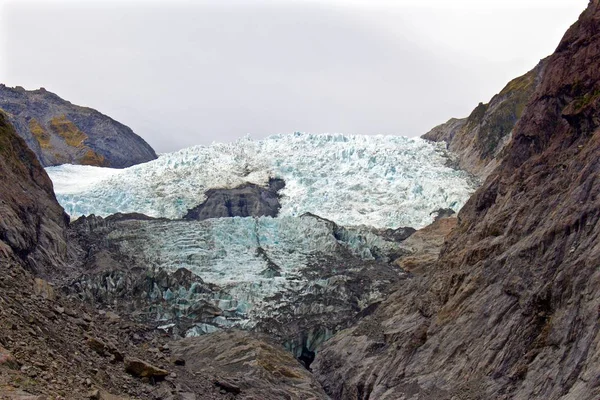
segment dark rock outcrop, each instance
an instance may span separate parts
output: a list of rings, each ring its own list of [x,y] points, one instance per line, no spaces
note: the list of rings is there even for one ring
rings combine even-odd
[[[598,322],[600,303],[600,131],[600,0],[593,0],[577,22],[567,32],[554,54],[547,60],[544,75],[515,129],[513,138],[501,163],[459,213],[457,225],[450,234],[438,262],[421,266],[423,272],[406,281],[370,316],[327,342],[313,365],[319,379],[333,398],[356,399],[597,399],[600,395],[600,326]]]
[[[454,118],[434,128],[429,132],[423,135],[422,138],[437,142],[445,142],[448,149],[458,156],[458,166],[484,180],[502,159],[502,151],[510,141],[514,127],[542,78],[547,60],[544,59],[533,69],[524,75],[511,81],[496,95],[486,104],[480,103],[467,118],[458,119]]]
[[[271,178],[267,187],[260,186],[255,184],[248,183],[232,189],[209,189],[205,194],[207,198],[203,203],[189,210],[183,219],[190,220],[203,220],[213,218],[262,216],[276,217],[281,206],[279,201],[280,197],[278,193],[285,186],[285,182],[281,179]]]
[[[77,106],[42,88],[37,90],[28,91],[20,87],[10,88],[0,84],[0,110],[5,112],[18,133],[26,142],[36,155],[44,167],[68,163],[122,168],[156,159],[156,153],[145,141],[126,126],[91,108]]]

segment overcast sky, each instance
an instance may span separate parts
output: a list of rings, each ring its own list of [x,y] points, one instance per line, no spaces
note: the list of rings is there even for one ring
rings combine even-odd
[[[234,140],[248,133],[255,139],[272,134],[299,131],[318,133],[331,132],[417,136],[452,117],[466,117],[479,101],[486,102],[509,81],[533,68],[540,59],[552,53],[565,31],[587,6],[587,0],[334,0],[308,1],[294,0],[135,1],[56,1],[0,0],[0,83],[32,89],[43,87],[74,103],[95,108],[131,127],[161,153],[197,144]]]

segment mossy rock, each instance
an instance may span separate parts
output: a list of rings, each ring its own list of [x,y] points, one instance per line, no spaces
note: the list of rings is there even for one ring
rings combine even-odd
[[[50,142],[51,138],[50,134],[45,130],[35,118],[31,118],[29,122],[29,129],[32,134],[39,144],[42,149],[48,149],[52,147]]]
[[[467,119],[466,129],[470,130],[474,128],[482,122],[485,115],[488,109],[489,105],[484,103],[480,102],[477,107],[473,110]]]
[[[83,165],[98,166],[107,166],[107,163],[105,157],[95,152],[91,149],[89,149],[79,160],[79,164]]]
[[[84,147],[84,141],[89,138],[85,133],[79,130],[72,121],[71,121],[64,115],[52,118],[50,121],[50,129],[59,136],[64,139],[65,143],[69,146],[73,147],[80,148]]]

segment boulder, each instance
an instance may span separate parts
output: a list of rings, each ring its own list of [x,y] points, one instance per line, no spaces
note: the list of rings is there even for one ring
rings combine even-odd
[[[141,378],[152,378],[156,380],[161,380],[168,376],[169,372],[163,369],[150,364],[140,359],[136,358],[125,358],[125,371],[134,376]]]

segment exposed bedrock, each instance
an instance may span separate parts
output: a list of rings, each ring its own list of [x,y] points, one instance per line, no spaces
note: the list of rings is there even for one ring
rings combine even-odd
[[[436,142],[445,142],[449,150],[457,156],[458,167],[471,173],[483,180],[487,177],[500,162],[503,156],[503,151],[511,140],[516,123],[523,114],[525,108],[542,79],[547,61],[545,59],[540,61],[536,67],[522,76],[512,80],[496,95],[486,104],[480,103],[471,113],[468,117],[459,119],[453,118],[445,123],[435,127],[430,131],[421,137]]]
[[[213,218],[235,217],[266,216],[276,217],[281,207],[279,191],[285,187],[285,181],[281,179],[270,178],[267,187],[249,183],[230,189],[210,189],[205,193],[206,199],[203,203],[189,210],[183,219],[188,220],[203,220]]]
[[[594,399],[600,398],[600,268],[600,119],[600,0],[593,0],[577,22],[569,29],[553,55],[547,60],[544,74],[515,128],[512,139],[501,162],[458,214],[457,225],[448,236],[439,260],[432,262],[429,256],[420,264],[418,259],[412,260],[412,278],[400,282],[394,293],[381,304],[374,313],[350,329],[341,332],[325,343],[312,366],[327,392],[335,399]]]
[[[28,91],[21,87],[10,88],[0,83],[0,110],[5,112],[18,133],[36,155],[43,167],[69,163],[75,164],[122,168],[156,159],[157,155],[151,147],[128,127],[93,109],[75,105],[44,89]]]

